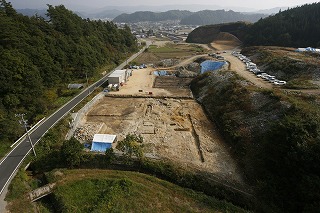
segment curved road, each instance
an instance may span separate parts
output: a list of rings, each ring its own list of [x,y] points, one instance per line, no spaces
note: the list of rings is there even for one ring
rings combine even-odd
[[[106,75],[96,82],[84,90],[70,101],[55,112],[37,127],[33,130],[30,134],[31,139],[34,144],[38,143],[42,136],[52,127],[60,120],[72,109],[98,87],[102,85],[107,79],[109,75]],[[16,171],[19,167],[25,158],[31,150],[31,145],[27,139],[25,138],[8,153],[0,162],[0,196],[6,187],[10,182]],[[147,45],[138,52],[131,56],[127,61],[130,62],[143,52],[150,44],[148,41]],[[121,69],[127,64],[124,62],[115,69]]]

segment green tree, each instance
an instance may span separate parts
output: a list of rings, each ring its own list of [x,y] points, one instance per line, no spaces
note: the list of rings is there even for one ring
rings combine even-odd
[[[143,139],[141,135],[138,136],[133,134],[128,134],[124,140],[118,142],[116,148],[124,153],[124,156],[129,157],[135,156],[138,158],[142,158],[143,156],[143,144],[142,146]]]
[[[116,156],[115,155],[113,148],[109,148],[111,149],[108,149],[105,151],[106,159],[108,163],[112,163],[114,160]]]
[[[73,137],[69,140],[64,141],[64,142],[61,148],[61,154],[62,160],[64,160],[67,166],[71,168],[72,168],[75,166],[79,166],[82,159],[82,151],[83,147],[81,143],[78,140]]]
[[[63,88],[66,88],[66,84],[74,82],[82,83],[86,81],[86,76],[91,77],[98,75],[97,68],[107,65],[112,65],[119,64],[124,58],[126,52],[130,53],[137,50],[136,40],[127,26],[125,29],[119,29],[113,22],[92,21],[88,19],[84,20],[73,12],[66,9],[63,5],[57,6],[48,5],[48,20],[38,16],[30,17],[24,16],[16,12],[10,3],[8,3],[4,0],[0,0],[0,105],[0,110],[2,114],[0,120],[0,142],[6,145],[1,144],[0,147],[7,147],[11,142],[19,137],[18,133],[12,134],[15,129],[10,130],[12,122],[16,122],[9,113],[27,113],[30,124],[39,116],[56,107],[57,99],[63,96],[71,96],[75,94],[71,92],[64,92]],[[58,91],[56,96],[53,91]]]

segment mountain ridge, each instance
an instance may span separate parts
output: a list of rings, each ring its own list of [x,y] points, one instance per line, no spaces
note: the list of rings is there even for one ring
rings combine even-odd
[[[196,12],[192,12],[184,10],[169,10],[171,11],[163,12],[140,11],[129,14],[122,14],[114,18],[113,21],[116,22],[133,23],[145,21],[157,21],[176,20],[180,20],[181,24],[188,25],[197,25],[216,24],[243,21],[255,22],[261,18],[268,16],[264,14],[244,14],[239,12],[235,12],[231,10],[228,11],[224,10],[204,10]]]

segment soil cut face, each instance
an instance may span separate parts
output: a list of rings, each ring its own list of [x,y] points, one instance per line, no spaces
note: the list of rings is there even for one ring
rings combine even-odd
[[[232,50],[237,48],[242,45],[242,43],[238,38],[233,35],[229,33],[226,33],[220,32],[215,40],[210,43],[211,46],[215,49],[219,51],[224,50]]]

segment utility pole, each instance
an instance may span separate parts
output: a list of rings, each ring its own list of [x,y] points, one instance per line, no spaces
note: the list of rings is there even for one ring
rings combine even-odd
[[[26,114],[17,114],[14,116],[21,118],[21,120],[19,120],[19,122],[25,129],[27,136],[32,148],[33,152],[36,158],[36,154],[33,143],[32,142],[29,132],[27,128],[28,126],[27,122],[24,118],[24,115]]]
[[[128,64],[128,53],[126,51],[126,67],[125,65],[126,69],[126,74],[125,72],[126,78],[127,78]],[[126,80],[127,80],[127,79],[126,79]]]
[[[88,79],[87,70],[86,71],[86,87],[88,90],[88,96],[90,94],[90,90],[88,89],[89,85]]]
[[[87,70],[86,72],[86,80],[87,86],[86,84],[87,88],[89,85],[88,81]]]

